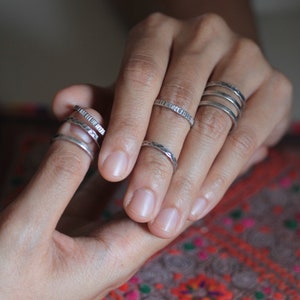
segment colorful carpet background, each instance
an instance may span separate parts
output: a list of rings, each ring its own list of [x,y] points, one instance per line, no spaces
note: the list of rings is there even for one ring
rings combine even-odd
[[[300,299],[300,126],[296,123],[280,144],[270,150],[268,158],[235,182],[216,209],[203,220],[196,223],[183,234],[172,244],[149,260],[133,278],[107,296],[106,300],[121,299],[133,300],[137,299],[228,300],[232,299],[239,300],[253,299],[276,300],[286,299],[295,300]],[[1,187],[0,196],[2,207],[22,189],[37,167],[49,145],[49,141],[59,124],[43,109],[33,106],[0,113],[0,183]],[[121,200],[116,199],[115,207],[120,207]]]

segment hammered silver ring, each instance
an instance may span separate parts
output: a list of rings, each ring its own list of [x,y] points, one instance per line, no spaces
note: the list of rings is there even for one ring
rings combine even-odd
[[[173,153],[171,151],[161,144],[157,143],[152,141],[144,140],[142,144],[142,146],[150,147],[155,149],[159,151],[165,155],[169,160],[171,163],[173,167],[173,172],[175,172],[177,168],[177,160]]]

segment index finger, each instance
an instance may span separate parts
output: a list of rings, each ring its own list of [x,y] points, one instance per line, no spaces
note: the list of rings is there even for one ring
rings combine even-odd
[[[126,48],[123,62],[117,82],[115,93],[115,98],[113,106],[109,126],[100,153],[98,162],[99,170],[104,178],[111,181],[118,181],[124,179],[132,169],[136,160],[149,123],[153,103],[159,92],[168,64],[174,34],[177,26],[175,20],[168,18],[166,23],[166,17],[159,14],[154,14],[132,31]]]
[[[70,122],[65,122],[60,128],[57,135],[40,167],[28,185],[13,205],[12,211],[15,226],[28,226],[29,229],[35,228],[35,232],[38,232],[47,237],[52,234],[64,210],[82,181],[91,163],[91,159],[97,150],[97,144],[88,131],[93,129],[85,123],[81,122],[81,126],[77,126],[81,116],[78,112],[74,112],[70,117]],[[101,123],[101,116],[95,111],[90,109],[95,120]],[[84,131],[82,123],[86,125]]]

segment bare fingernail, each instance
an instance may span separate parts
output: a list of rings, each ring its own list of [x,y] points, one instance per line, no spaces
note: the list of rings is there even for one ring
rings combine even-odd
[[[167,233],[172,233],[176,231],[179,221],[179,214],[177,209],[175,208],[165,208],[159,213],[155,220],[153,225],[163,231]]]
[[[127,209],[137,215],[145,219],[150,218],[154,210],[155,204],[155,198],[153,193],[151,190],[142,188],[135,191],[131,200],[127,206]]]
[[[207,206],[207,200],[204,198],[199,198],[197,199],[196,199],[193,205],[190,215],[190,219],[195,220],[200,219],[203,214]]]
[[[109,155],[105,161],[104,162],[103,166],[106,170],[106,172],[117,179],[122,177],[125,173],[127,168],[127,161],[128,161],[126,153],[125,153],[122,151],[116,151]]]

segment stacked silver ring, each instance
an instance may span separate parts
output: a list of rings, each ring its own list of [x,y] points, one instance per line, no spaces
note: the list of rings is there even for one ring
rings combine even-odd
[[[82,119],[76,118],[73,114],[67,117],[65,121],[74,125],[78,127],[91,137],[91,138],[96,145],[98,149],[100,149],[100,145],[105,133],[105,130],[94,117],[81,107],[76,104],[73,108],[74,112],[77,112]],[[83,141],[77,138],[70,135],[60,134],[55,135],[52,140],[53,141],[59,140],[63,140],[74,144],[86,152],[93,161],[95,155],[94,151]]]
[[[238,121],[245,106],[246,100],[245,96],[243,95],[241,91],[234,86],[228,83],[221,81],[212,81],[207,84],[203,94],[200,102],[199,107],[204,106],[211,106],[220,110],[227,114],[231,118],[232,122],[232,128],[234,128]]]

